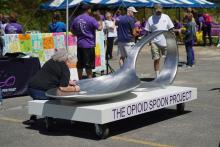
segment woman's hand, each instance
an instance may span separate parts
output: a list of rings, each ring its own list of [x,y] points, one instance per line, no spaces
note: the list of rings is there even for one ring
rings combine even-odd
[[[69,85],[74,86],[76,86],[77,85],[75,80],[70,80],[69,83]]]
[[[67,87],[59,87],[59,90],[65,92],[79,92],[80,91],[80,87],[78,85],[72,86],[68,85]]]
[[[80,91],[80,88],[77,84],[75,87],[75,91],[78,92]]]

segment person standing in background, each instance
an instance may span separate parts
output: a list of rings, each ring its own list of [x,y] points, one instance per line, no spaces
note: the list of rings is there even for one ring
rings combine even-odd
[[[50,23],[48,27],[50,33],[51,32],[66,32],[66,27],[65,23],[61,21],[61,14],[59,13],[55,13],[53,14],[52,23]]]
[[[124,61],[127,57],[127,55],[131,49],[135,44],[134,42],[135,40],[135,36],[137,36],[137,33],[135,31],[135,22],[134,13],[139,12],[133,7],[129,7],[127,10],[127,14],[122,16],[119,16],[116,21],[116,25],[118,26],[117,32],[118,38],[118,47],[120,55],[120,58],[119,63],[121,67],[124,63]]]
[[[113,17],[115,20],[118,20],[118,17],[123,16],[121,14],[121,10],[118,9],[115,13]]]
[[[1,25],[2,34],[4,35],[5,33],[5,28],[9,22],[9,16],[5,14],[2,14]]]
[[[148,33],[152,33],[156,31],[165,30],[169,30],[171,31],[174,27],[174,26],[169,16],[165,14],[161,13],[163,12],[162,6],[158,4],[155,4],[154,7],[154,13],[148,20],[146,24],[145,29],[147,31],[147,35]],[[161,34],[153,39],[151,42],[151,48],[152,58],[154,61],[154,68],[156,76],[157,77],[159,76],[160,62],[160,60],[161,56],[165,57],[166,55],[166,49],[167,45],[165,37],[163,34]]]
[[[181,29],[183,25],[176,19],[175,18],[173,22],[174,24],[174,29],[173,30],[176,36],[177,41],[180,43],[184,42],[183,41],[181,34]]]
[[[193,49],[194,43],[196,36],[196,24],[197,23],[193,22],[193,16],[192,14],[188,14],[187,17],[188,23],[187,21],[186,27],[186,31],[184,32],[185,36],[185,45],[187,56],[187,68],[191,68],[194,64],[194,51]]]
[[[83,5],[82,8],[84,12],[84,13],[78,16],[73,20],[71,28],[72,29],[72,33],[77,36],[77,60],[78,58],[77,67],[79,79],[82,79],[83,70],[85,67],[87,75],[88,78],[92,78],[93,75],[91,70],[95,68],[95,55],[96,35],[96,30],[102,30],[102,23],[97,21],[94,17],[90,16],[91,14],[91,6],[87,5]]]
[[[206,40],[206,36],[208,35],[209,43],[210,47],[212,44],[211,29],[212,27],[212,18],[208,13],[204,13],[203,16],[204,20],[204,24],[202,29],[203,31],[203,40],[204,44],[202,45],[206,46],[207,44]]]
[[[5,30],[5,34],[19,34],[23,33],[23,28],[21,24],[17,23],[17,19],[18,17],[17,13],[13,12],[12,12],[9,17],[9,23],[6,25]]]
[[[135,42],[136,44],[139,39],[140,36],[141,38],[141,32],[142,30],[141,23],[138,19],[135,23],[135,30],[136,34],[135,38]]]
[[[2,28],[2,23],[3,15],[0,13],[0,58],[3,54],[3,38],[1,36],[5,35],[4,34],[4,30]],[[1,104],[1,98],[2,100],[1,93],[1,88],[0,91],[0,106]]]
[[[113,58],[112,54],[113,48],[114,40],[117,36],[117,30],[116,28],[115,21],[112,17],[112,14],[109,12],[107,12],[106,15],[105,26],[107,34],[107,44],[106,55],[106,59],[111,59]]]

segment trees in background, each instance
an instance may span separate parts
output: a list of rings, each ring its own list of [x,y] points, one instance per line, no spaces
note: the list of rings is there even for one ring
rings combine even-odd
[[[51,22],[52,14],[54,12],[42,10],[39,9],[40,4],[49,1],[47,0],[0,0],[0,13],[7,14],[8,14],[13,11],[18,13],[19,15],[18,22],[25,26],[24,30],[38,30],[42,32],[47,32],[48,30],[48,24]],[[152,14],[152,10],[149,8],[142,8],[137,15],[137,19],[147,18]],[[217,9],[206,9],[213,17],[214,15],[214,20],[218,21],[219,24],[220,22],[220,8],[215,8]],[[166,13],[172,17],[178,17],[176,9],[165,9]],[[215,4],[220,4],[219,0],[209,0],[211,1],[217,3]],[[65,11],[66,10],[62,11],[64,22],[65,20]],[[199,12],[205,11],[205,9],[197,9],[197,11],[201,11]],[[183,9],[181,9],[180,17],[182,15]]]
[[[47,31],[47,26],[50,21],[51,21],[51,15],[52,15],[50,11],[44,11],[39,9],[40,4],[47,1],[48,0],[16,0],[10,1],[12,0],[0,0],[1,1],[0,4],[1,10],[0,8],[0,13],[8,15],[12,12],[16,12],[18,15],[18,22],[22,24],[23,25],[25,30],[32,30]]]

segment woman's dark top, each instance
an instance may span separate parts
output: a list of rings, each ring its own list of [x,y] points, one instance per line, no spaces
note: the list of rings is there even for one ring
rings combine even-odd
[[[55,60],[51,59],[44,64],[40,71],[38,71],[36,75],[30,80],[29,84],[29,88],[46,91],[49,89],[53,88],[64,87],[68,86],[70,78],[70,72],[68,66],[63,62],[53,61]]]

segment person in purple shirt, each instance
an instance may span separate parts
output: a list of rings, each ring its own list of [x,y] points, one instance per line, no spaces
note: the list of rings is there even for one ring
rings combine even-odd
[[[101,14],[100,10],[96,10],[96,14],[99,15],[101,20],[104,21],[105,21],[106,17],[105,19],[105,16]]]
[[[173,22],[174,24],[174,29],[173,30],[176,36],[177,41],[179,42],[183,42],[183,39],[181,33],[181,29],[183,25],[176,19],[175,18]]]
[[[115,13],[113,17],[114,20],[118,20],[118,17],[123,16],[121,14],[121,10],[118,9]]]
[[[88,5],[83,5],[82,8],[84,12],[84,13],[78,16],[73,20],[71,28],[72,29],[72,33],[77,36],[77,59],[78,57],[77,67],[79,79],[82,79],[83,68],[87,69],[86,70],[87,76],[88,78],[92,78],[92,69],[96,68],[95,67],[95,54],[96,34],[96,30],[101,30],[102,28],[102,26],[94,17],[90,16],[91,12],[91,7]]]
[[[138,19],[135,23],[135,31],[137,34],[135,37],[135,43],[137,43],[137,40],[138,42],[140,35],[141,37],[141,28],[142,30],[141,25],[141,23]]]
[[[204,25],[205,21],[204,20],[203,15],[204,14],[200,13],[198,15],[198,23],[199,21],[198,27],[198,31],[202,31],[202,29]]]
[[[18,15],[15,13],[11,13],[9,17],[9,23],[6,25],[5,30],[5,34],[19,34],[23,33],[23,28],[21,24],[17,23],[17,19]]]
[[[118,47],[120,55],[120,59],[119,63],[121,67],[123,63],[124,65],[124,61],[127,56],[127,54],[132,47],[134,46],[135,36],[137,36],[137,33],[135,31],[135,22],[134,13],[138,12],[137,11],[134,7],[129,7],[127,10],[127,14],[122,16],[119,16],[117,20],[116,19],[116,24],[118,27],[117,31],[118,37]]]

